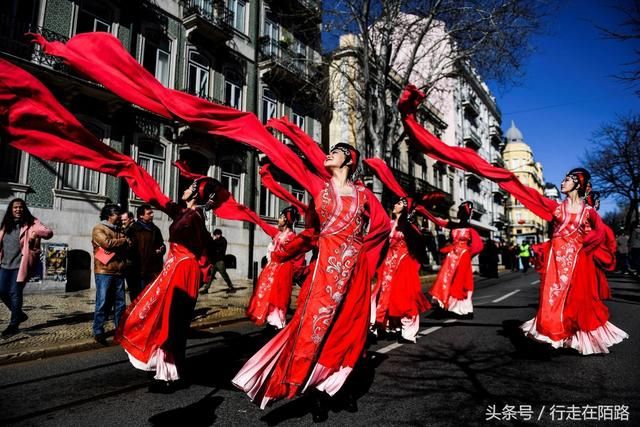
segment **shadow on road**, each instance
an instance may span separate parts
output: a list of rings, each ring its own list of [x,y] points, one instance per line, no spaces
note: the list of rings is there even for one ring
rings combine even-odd
[[[155,415],[149,418],[149,421],[152,426],[175,426],[188,424],[190,426],[196,427],[213,425],[217,418],[215,412],[224,400],[224,398],[214,395],[217,390],[215,390],[206,395],[205,397],[198,401],[182,408],[178,408]]]
[[[553,354],[553,350],[551,346],[547,344],[539,342],[525,335],[520,326],[523,322],[522,320],[512,319],[502,321],[502,329],[497,333],[509,339],[515,350],[512,356],[517,359],[534,360],[551,360]]]
[[[358,363],[351,374],[347,382],[337,394],[329,400],[329,408],[331,412],[338,413],[345,410],[344,405],[346,395],[351,394],[357,401],[368,392],[374,380],[376,368],[388,357],[385,355],[373,352],[367,352],[365,356]],[[291,419],[298,419],[306,416],[311,413],[312,403],[311,392],[304,396],[276,408],[260,419],[269,425],[274,426]]]

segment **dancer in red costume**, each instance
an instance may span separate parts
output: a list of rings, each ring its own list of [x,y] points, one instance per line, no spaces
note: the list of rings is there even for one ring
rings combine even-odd
[[[331,177],[314,197],[316,213],[319,221],[318,256],[314,269],[301,290],[296,311],[290,323],[246,363],[233,380],[234,385],[242,389],[263,408],[269,401],[285,397],[290,398],[311,388],[333,395],[342,387],[362,354],[368,330],[371,270],[366,258],[368,245],[365,235],[368,218],[370,236],[373,232],[377,240],[389,231],[375,215],[377,199],[361,184],[352,182],[351,178],[358,164],[359,152],[348,144],[338,143],[327,156],[323,164]],[[313,412],[315,422],[326,419],[328,414],[319,397]]]
[[[416,336],[419,329],[419,315],[432,307],[423,292],[419,275],[420,263],[417,248],[421,247],[422,235],[415,227],[408,216],[409,202],[407,198],[401,198],[394,206],[392,213],[391,232],[389,236],[389,247],[385,258],[377,274],[377,281],[378,297],[375,312],[375,320],[377,327],[389,329],[400,325],[400,342],[416,342]]]
[[[274,236],[268,252],[269,261],[259,276],[247,309],[247,316],[260,327],[266,323],[276,329],[283,329],[286,323],[286,313],[290,300],[294,275],[304,261],[304,253],[298,254],[292,258],[285,253],[285,248],[292,242],[296,235],[293,229],[300,216],[297,208],[291,206],[282,210],[278,220],[278,233]]]
[[[478,233],[473,229],[469,223],[473,210],[472,202],[467,201],[460,204],[458,211],[458,222],[440,220],[437,225],[451,229],[452,244],[440,250],[447,254],[440,271],[430,291],[433,300],[443,309],[459,315],[471,315],[473,311],[472,296],[474,288],[473,275],[471,261],[474,256],[482,251],[483,243]]]
[[[594,252],[605,240],[604,224],[594,209],[582,200],[590,175],[585,169],[577,168],[570,171],[561,184],[561,192],[568,197],[553,210],[554,231],[552,239],[541,247],[542,251],[543,270],[541,274],[539,309],[535,317],[520,326],[526,334],[537,340],[551,344],[555,348],[563,347],[572,348],[584,355],[599,353],[608,353],[608,347],[620,342],[629,336],[608,321],[608,310],[599,297]]]
[[[165,210],[173,220],[169,230],[170,250],[161,273],[126,310],[117,333],[117,339],[127,353],[132,364],[138,369],[156,372],[155,378],[156,382],[149,387],[152,392],[170,393],[181,383],[177,382],[183,375],[187,337],[201,281],[201,266],[198,259],[210,244],[211,237],[206,228],[202,207],[210,208],[220,184],[211,178],[201,178],[196,180],[183,192],[182,199],[186,203],[186,207],[179,207],[176,203],[169,204]]]
[[[561,191],[568,196],[563,202],[559,203],[542,195],[534,189],[523,185],[512,172],[493,166],[470,149],[446,145],[418,123],[415,116],[416,109],[425,95],[412,86],[408,86],[398,102],[405,130],[412,144],[429,156],[463,170],[470,171],[495,182],[535,214],[555,224],[552,240],[538,247],[540,272],[541,276],[539,309],[535,318],[523,324],[522,328],[529,336],[557,347],[568,347],[576,349],[580,354],[607,353],[609,347],[629,337],[626,333],[608,322],[608,310],[597,295],[593,258],[593,251],[605,242],[606,234],[602,221],[596,211],[581,200],[585,193],[589,179],[589,173],[581,168],[571,170],[563,182]],[[586,224],[592,228],[587,234]]]

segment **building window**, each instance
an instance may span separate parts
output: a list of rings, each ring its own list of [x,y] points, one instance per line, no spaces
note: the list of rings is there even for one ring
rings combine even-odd
[[[207,97],[209,93],[209,60],[194,50],[189,51],[188,72],[188,83],[187,88],[189,93],[202,97]]]
[[[269,119],[277,116],[277,100],[275,95],[269,88],[263,88],[262,107],[262,120],[265,124]]]
[[[155,140],[149,139],[138,139],[138,164],[146,170],[158,183],[161,189],[164,189],[165,173],[165,148],[163,144]]]
[[[260,215],[265,217],[274,218],[278,218],[279,214],[279,200],[276,196],[263,186],[261,186],[260,199]]]
[[[225,102],[230,106],[239,110],[242,110],[243,106],[242,99],[243,101],[243,80],[239,74],[228,71],[225,76]]]
[[[242,197],[241,184],[242,164],[238,161],[238,157],[233,157],[229,156],[221,160],[220,164],[221,174],[221,178],[220,180],[223,185],[239,203],[243,203]]]
[[[266,56],[277,56],[278,50],[278,43],[280,35],[280,30],[278,25],[275,21],[271,12],[267,11],[265,14],[265,17],[263,29],[264,37],[268,40],[262,47],[262,53]]]
[[[292,195],[298,200],[304,203],[305,201],[305,191],[300,189],[292,189],[291,192]]]
[[[7,182],[18,182],[19,178],[21,154],[20,150],[0,141],[0,181]]]
[[[243,33],[245,32],[245,19],[246,5],[246,1],[242,0],[229,0],[228,4],[232,14],[233,14],[233,27],[237,30]]]
[[[169,87],[170,79],[170,57],[171,49],[170,40],[155,30],[153,31],[147,31],[145,35],[144,51],[143,56],[143,65],[150,73],[154,75],[156,79],[166,87]]]
[[[293,59],[293,64],[296,70],[305,76],[306,54],[306,46],[299,40],[294,38],[291,48]]]
[[[62,188],[67,189],[96,193],[99,192],[100,177],[99,173],[81,166],[68,164],[62,164]],[[82,124],[95,136],[103,142],[105,138],[105,133],[104,129],[91,123],[85,123]]]
[[[111,24],[113,21],[113,14],[111,9],[107,6],[96,1],[85,1],[82,2],[78,12],[76,24],[76,34],[91,32],[111,32]]]
[[[304,127],[305,123],[305,119],[304,115],[299,114],[294,111],[293,113],[292,111],[292,122],[297,126],[303,130],[305,129]]]
[[[221,180],[222,184],[232,195],[236,200],[236,201],[241,202],[240,181],[240,175],[231,173],[222,170],[221,176]]]

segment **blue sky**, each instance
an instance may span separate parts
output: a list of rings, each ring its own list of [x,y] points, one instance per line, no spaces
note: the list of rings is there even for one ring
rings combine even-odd
[[[634,57],[632,42],[623,42],[606,39],[596,26],[617,29],[623,20],[623,15],[612,6],[632,2],[631,0],[564,0],[557,2],[557,9],[546,19],[544,34],[533,38],[530,42],[535,51],[524,64],[524,76],[515,87],[500,88],[488,82],[502,112],[503,128],[505,132],[510,126],[512,119],[523,133],[525,140],[533,149],[535,158],[543,165],[545,180],[558,185],[568,170],[581,165],[580,159],[591,144],[592,135],[603,123],[612,121],[621,115],[640,111],[640,100],[629,86],[611,76],[621,72]],[[323,40],[324,48],[329,49],[337,43],[337,38],[324,33]],[[601,213],[616,209],[613,200],[606,200],[602,202]]]
[[[592,135],[603,123],[612,121],[621,115],[640,112],[640,100],[628,85],[612,77],[626,68],[624,64],[633,61],[633,45],[629,42],[621,42],[604,38],[595,25],[617,29],[623,19],[619,11],[612,8],[615,0],[573,0],[562,3],[555,14],[549,17],[545,34],[534,38],[532,44],[536,50],[526,62],[525,69],[526,74],[518,86],[504,89],[494,88],[493,92],[502,111],[503,129],[506,133],[513,119],[534,152],[535,159],[543,164],[545,181],[558,185],[568,169],[581,165],[580,159],[591,144]],[[601,213],[615,209],[615,204],[611,199],[602,204]]]

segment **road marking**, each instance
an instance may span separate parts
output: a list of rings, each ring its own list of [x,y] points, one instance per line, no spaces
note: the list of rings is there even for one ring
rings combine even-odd
[[[380,353],[385,354],[404,345],[403,343],[392,343],[376,351],[376,353]],[[417,334],[416,338],[425,336],[442,328],[442,326],[433,326],[422,331]],[[457,319],[447,319],[442,323],[452,323],[457,321]]]
[[[377,350],[376,349],[376,353],[383,353],[381,354],[387,353],[393,350],[402,346],[404,344],[398,343],[393,343],[381,349]]]
[[[531,285],[535,285],[540,283],[540,280],[536,280],[532,282],[531,281]]]
[[[496,303],[502,301],[519,292],[520,290],[521,289],[517,289],[492,301],[492,303]]]

